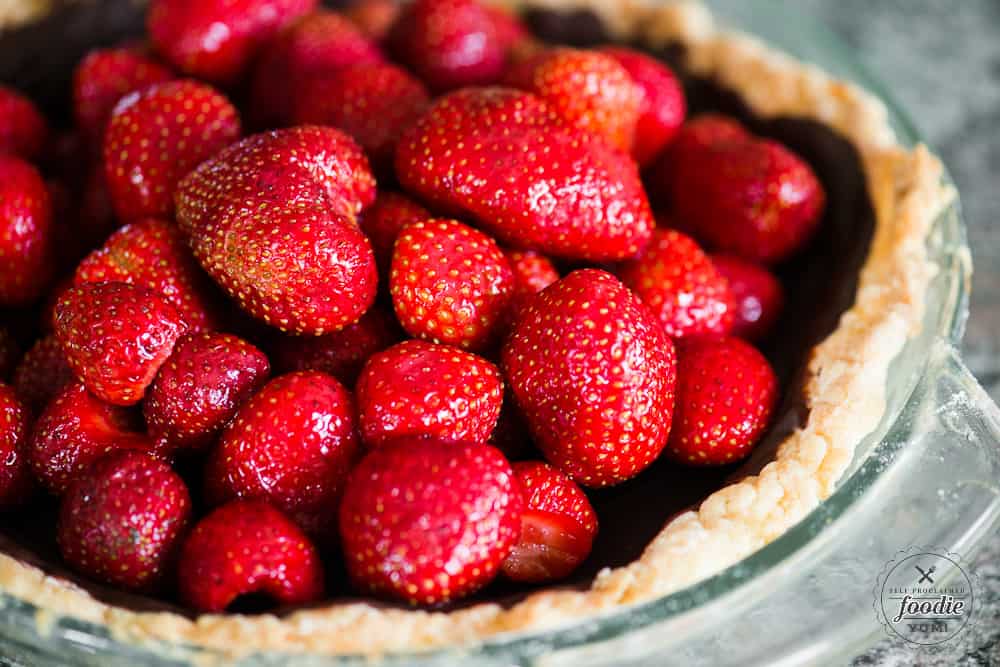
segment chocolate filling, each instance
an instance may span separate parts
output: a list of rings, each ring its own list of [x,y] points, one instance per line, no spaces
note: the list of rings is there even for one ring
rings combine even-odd
[[[778,443],[805,419],[799,386],[810,349],[834,329],[841,313],[852,304],[859,270],[864,260],[874,228],[874,216],[858,155],[849,142],[822,124],[798,118],[757,119],[736,95],[707,80],[688,76],[683,69],[683,49],[677,45],[654,54],[670,63],[684,80],[691,114],[717,110],[738,117],[757,133],[784,143],[811,164],[827,190],[827,206],[821,229],[806,250],[777,270],[786,290],[787,306],[780,323],[763,348],[781,379],[785,395],[778,419],[751,459],[738,466],[711,469],[685,468],[661,460],[630,483],[589,493],[600,516],[600,530],[591,557],[565,585],[586,587],[600,568],[622,566],[636,559],[672,515],[691,507],[728,482],[756,472],[773,459]],[[0,36],[0,80],[26,91],[57,122],[67,123],[71,70],[88,49],[116,44],[142,33],[143,7],[131,0],[84,1],[70,2],[41,22]],[[59,561],[53,538],[56,509],[53,500],[0,520],[0,548],[81,585],[100,599],[135,609],[175,608],[170,602],[118,592],[86,581],[66,571]],[[524,15],[529,26],[544,42],[589,47],[611,41],[600,19],[590,11],[558,12],[532,9]],[[501,579],[457,607],[484,601],[513,602],[536,588],[514,586]],[[348,590],[336,556],[328,559],[333,594]],[[0,315],[16,328],[26,314],[7,312]],[[258,606],[254,604],[240,610],[251,612]]]

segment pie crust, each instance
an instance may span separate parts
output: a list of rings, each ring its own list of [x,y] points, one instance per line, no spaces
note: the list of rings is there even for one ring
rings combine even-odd
[[[739,95],[759,117],[792,116],[816,120],[836,130],[853,144],[860,156],[877,223],[867,259],[860,275],[854,305],[841,316],[839,327],[812,351],[801,392],[808,412],[804,425],[781,442],[775,458],[757,474],[713,492],[698,508],[673,517],[636,562],[600,572],[587,590],[544,589],[509,607],[489,602],[446,612],[398,609],[367,602],[338,603],[283,615],[203,615],[194,620],[171,612],[134,611],[100,602],[82,588],[0,553],[0,591],[38,606],[37,623],[44,632],[60,616],[70,616],[104,626],[121,642],[158,644],[161,651],[170,649],[162,643],[206,647],[228,658],[265,651],[376,655],[388,652],[471,644],[499,634],[542,630],[663,596],[721,571],[777,538],[829,496],[850,462],[857,443],[876,428],[884,413],[889,364],[922,326],[925,293],[936,269],[927,254],[926,239],[933,221],[955,194],[942,180],[942,164],[923,146],[910,150],[896,142],[885,107],[872,94],[782,54],[750,36],[717,28],[709,12],[698,3],[620,0],[503,0],[503,4],[561,9],[588,8],[600,14],[615,37],[646,42],[653,47],[680,42],[692,73],[712,77]]]

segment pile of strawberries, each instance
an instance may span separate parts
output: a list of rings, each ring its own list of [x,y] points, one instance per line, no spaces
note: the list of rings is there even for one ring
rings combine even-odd
[[[20,508],[48,494],[61,500],[56,537],[65,563],[86,576],[123,589],[162,594],[202,611],[223,611],[242,595],[259,592],[282,604],[307,603],[324,597],[329,565],[341,558],[357,591],[432,606],[470,594],[499,575],[518,582],[547,582],[566,577],[587,557],[599,526],[585,489],[625,483],[662,456],[684,465],[724,465],[745,458],[769,426],[779,391],[773,370],[751,343],[766,338],[782,307],[782,287],[767,269],[804,248],[820,221],[825,194],[809,167],[783,146],[751,134],[735,120],[708,115],[685,122],[684,94],[674,74],[656,59],[623,47],[581,50],[540,45],[515,17],[469,0],[364,1],[344,14],[315,8],[315,0],[152,0],[148,16],[149,43],[92,51],[73,74],[73,130],[53,132],[29,100],[0,87],[0,379],[0,459],[0,506]]]

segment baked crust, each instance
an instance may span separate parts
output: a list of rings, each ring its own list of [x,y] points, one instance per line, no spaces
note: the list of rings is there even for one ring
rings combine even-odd
[[[755,114],[764,117],[783,115],[813,119],[832,127],[853,143],[860,155],[876,218],[874,236],[859,281],[854,305],[842,315],[838,328],[813,350],[803,387],[807,421],[780,444],[775,459],[757,474],[713,492],[697,509],[673,517],[635,563],[600,572],[588,590],[543,590],[508,608],[489,602],[450,612],[397,609],[364,601],[298,611],[285,616],[203,615],[193,620],[171,612],[134,612],[97,601],[85,590],[5,554],[0,554],[0,590],[37,606],[39,628],[47,628],[56,617],[67,615],[105,626],[117,640],[134,643],[169,643],[205,647],[229,658],[264,651],[376,655],[388,652],[471,644],[500,634],[547,629],[671,593],[732,565],[784,533],[832,493],[863,437],[875,430],[884,412],[889,364],[920,329],[924,313],[924,296],[935,269],[927,254],[926,239],[934,220],[954,194],[943,182],[940,162],[922,145],[909,151],[896,142],[883,104],[870,93],[784,55],[745,34],[719,30],[705,8],[693,2],[647,3],[636,0],[503,0],[507,6],[586,7],[597,11],[618,38],[644,39],[652,46],[682,42],[692,72],[712,77],[741,96]]]

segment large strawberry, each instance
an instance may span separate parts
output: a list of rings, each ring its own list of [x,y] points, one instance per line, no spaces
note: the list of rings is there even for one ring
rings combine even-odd
[[[0,155],[0,306],[24,304],[39,298],[52,274],[54,232],[49,192],[37,169],[17,157]]]
[[[0,85],[0,154],[12,154],[27,160],[34,160],[40,157],[48,139],[49,130],[45,121],[33,102],[14,89]]]

